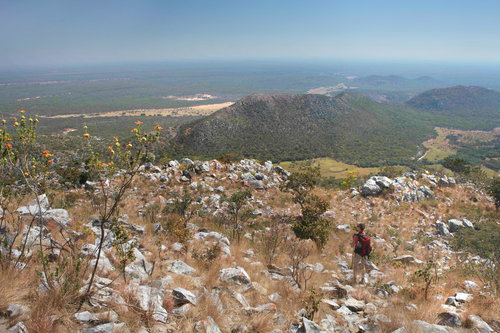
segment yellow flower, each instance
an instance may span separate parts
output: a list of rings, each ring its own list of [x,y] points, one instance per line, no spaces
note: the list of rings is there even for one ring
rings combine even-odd
[[[87,133],[84,133],[83,136],[84,137],[88,137],[91,136]]]
[[[112,146],[109,146],[108,148],[111,153],[114,154],[115,153]]]
[[[115,144],[117,147],[121,145],[119,144],[121,143],[117,142]]]
[[[6,120],[4,118],[2,121],[2,124],[5,124],[6,122]]]
[[[25,172],[25,176],[28,177],[29,175],[29,173],[27,172]]]
[[[133,133],[137,133],[138,132],[137,128],[135,128],[130,131]]]
[[[103,163],[99,165],[101,166],[99,167],[105,167],[108,165],[104,163]]]
[[[19,126],[19,123],[17,121],[12,125],[15,127]]]
[[[159,131],[163,129],[164,128],[158,125],[157,124],[154,128],[154,130]]]
[[[139,126],[144,123],[140,121],[135,121],[134,123],[138,126]]]
[[[127,143],[127,147],[132,148],[133,146],[133,145],[129,143],[128,145]]]
[[[24,112],[25,114],[25,110],[20,110],[19,113],[23,114]]]

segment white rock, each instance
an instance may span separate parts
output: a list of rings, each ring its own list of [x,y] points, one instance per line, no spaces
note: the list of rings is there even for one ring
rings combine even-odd
[[[172,292],[172,294],[177,303],[181,304],[190,303],[194,305],[198,304],[197,303],[197,297],[191,292],[183,288],[177,287],[179,288],[175,288]]]
[[[473,296],[472,294],[464,293],[457,292],[455,295],[455,298],[457,302],[464,303],[468,301],[472,300]]]
[[[88,311],[84,311],[84,312],[75,313],[74,316],[74,318],[78,321],[82,323],[86,323],[97,322],[98,320],[98,318],[94,315]]]
[[[180,260],[175,260],[169,265],[168,270],[174,273],[181,275],[194,275],[196,271],[196,270],[182,261]]]
[[[241,267],[237,266],[239,267],[233,268],[226,268],[219,271],[219,279],[222,281],[235,283],[241,285],[249,285],[251,284],[251,280],[249,276],[245,270]]]

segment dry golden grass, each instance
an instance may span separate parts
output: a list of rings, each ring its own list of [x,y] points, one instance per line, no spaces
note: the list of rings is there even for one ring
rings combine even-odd
[[[35,274],[33,270],[29,269],[24,271],[20,271],[11,267],[5,267],[0,266],[0,312],[5,312],[8,306],[13,303],[26,305],[28,301],[27,297],[29,292],[29,287],[33,285],[35,278],[33,278]]]

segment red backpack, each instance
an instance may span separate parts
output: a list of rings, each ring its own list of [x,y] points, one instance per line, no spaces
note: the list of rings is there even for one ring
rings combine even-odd
[[[371,243],[371,239],[369,235],[367,234],[357,234],[357,239],[358,241],[356,246],[355,253],[356,253],[362,256],[369,256],[372,250]]]

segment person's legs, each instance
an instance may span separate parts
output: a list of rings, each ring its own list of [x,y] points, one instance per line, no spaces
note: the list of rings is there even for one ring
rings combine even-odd
[[[353,277],[353,284],[356,284],[357,282],[357,276],[359,271],[359,267],[361,260],[361,256],[355,253],[354,252],[352,257]]]
[[[360,268],[361,274],[361,280],[363,284],[365,281],[365,277],[367,262],[367,256],[362,256],[360,261],[361,269]]]

